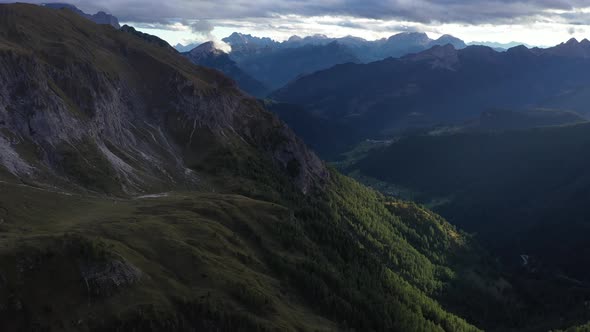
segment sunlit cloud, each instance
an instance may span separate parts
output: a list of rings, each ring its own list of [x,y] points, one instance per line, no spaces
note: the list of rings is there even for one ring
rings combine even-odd
[[[517,40],[536,45],[552,45],[573,37],[580,39],[588,37],[590,22],[590,8],[586,0],[359,0],[185,0],[70,0],[69,2],[88,12],[103,10],[113,13],[123,22],[131,24],[143,31],[155,34],[173,43],[199,42],[209,39],[219,40],[234,31],[238,31],[259,36],[267,36],[277,40],[284,40],[295,34],[300,36],[320,34],[336,37],[351,35],[369,39],[379,39],[402,31],[422,31],[434,37],[443,34],[452,34],[467,41],[489,41],[506,42]],[[32,0],[32,2],[45,2],[40,0]]]

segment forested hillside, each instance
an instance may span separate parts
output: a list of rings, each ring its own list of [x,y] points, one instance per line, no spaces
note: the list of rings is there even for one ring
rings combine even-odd
[[[408,137],[379,150],[374,150],[350,169],[358,169],[361,174],[403,187],[413,198],[430,205],[453,223],[469,231],[478,233],[478,238],[515,263],[521,264],[520,255],[527,255],[541,268],[582,281],[587,282],[587,260],[585,240],[587,233],[586,223],[590,160],[587,156],[590,140],[588,124],[580,124],[513,131],[487,132],[476,132],[441,135],[425,135]]]

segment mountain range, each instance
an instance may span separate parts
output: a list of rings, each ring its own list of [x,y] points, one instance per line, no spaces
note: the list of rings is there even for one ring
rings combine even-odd
[[[397,57],[411,53],[425,50],[435,45],[451,44],[458,48],[465,47],[465,43],[454,37],[445,35],[436,40],[432,40],[425,33],[400,33],[389,38],[375,41],[369,41],[351,36],[340,38],[329,38],[323,35],[316,35],[303,38],[294,36],[285,41],[280,43],[267,38],[260,38],[237,33],[233,33],[232,35],[222,40],[232,47],[230,55],[244,71],[257,78],[273,89],[279,88],[300,76],[331,67],[338,64],[349,63],[364,63],[391,57]]]
[[[190,61],[198,65],[213,68],[219,70],[236,81],[239,87],[251,95],[261,97],[265,96],[269,90],[260,82],[241,70],[234,61],[230,58],[228,54],[216,48],[213,42],[208,42],[200,45],[187,52],[183,53]]]
[[[462,48],[466,46],[464,42],[449,35],[444,35],[436,40],[431,40],[425,33],[400,33],[389,38],[375,41],[369,41],[351,36],[340,38],[329,38],[323,35],[316,35],[304,37],[293,36],[286,41],[278,42],[266,37],[261,38],[235,32],[222,40],[232,47],[229,56],[241,70],[253,78],[261,82],[272,90],[280,88],[291,81],[303,75],[344,63],[361,63],[379,60],[389,57],[398,57],[409,53],[422,51],[436,45],[451,44],[458,48]],[[178,44],[175,49],[185,53],[199,46],[193,44],[185,46]],[[239,81],[238,77],[233,77],[231,73],[226,71],[229,76]]]
[[[298,104],[309,113],[327,120],[344,125],[355,124],[359,136],[367,138],[378,138],[406,128],[434,126],[443,123],[460,123],[478,117],[481,113],[493,108],[522,109],[534,107],[546,107],[556,109],[566,109],[585,114],[587,109],[590,64],[587,54],[590,44],[585,40],[581,42],[573,40],[548,49],[516,47],[500,53],[488,47],[472,46],[458,50],[450,45],[434,47],[426,51],[402,57],[398,59],[391,58],[367,64],[343,64],[299,78],[271,95],[276,101],[292,104]]]
[[[338,38],[332,38],[319,34],[302,37],[295,35],[284,41],[279,42],[267,37],[259,37],[235,32],[222,40],[232,47],[229,55],[239,68],[255,79],[260,81],[272,89],[277,89],[298,77],[331,67],[335,65],[349,62],[358,63],[367,63],[381,60],[391,57],[397,58],[413,53],[418,53],[436,46],[452,45],[455,49],[462,49],[468,47],[466,43],[452,35],[443,35],[436,39],[429,38],[427,34],[418,32],[407,32],[401,33],[377,40],[369,41],[359,37],[349,36]],[[489,46],[500,52],[522,44],[515,42],[504,44],[488,42],[473,42],[468,45],[482,45]],[[199,46],[199,44],[178,45],[174,47],[180,52],[185,53]],[[298,63],[294,66],[285,66],[284,63],[292,63],[296,59]]]
[[[514,41],[506,43],[494,42],[487,41],[481,42],[475,41],[473,42],[469,42],[468,45],[472,45],[487,46],[492,48],[498,51],[504,51],[508,49],[522,45],[528,47],[526,48],[531,48],[535,47],[522,42],[518,42]]]
[[[390,37],[373,41],[369,41],[358,37],[349,36],[338,38],[331,38],[324,35],[315,35],[303,37],[293,36],[282,42],[278,42],[266,37],[261,38],[246,34],[241,34],[236,32],[222,40],[232,47],[232,54],[239,63],[245,57],[250,57],[255,54],[273,49],[285,48],[290,49],[310,45],[325,45],[336,42],[344,46],[349,47],[355,56],[362,62],[370,62],[383,59],[389,57],[397,57],[411,53],[422,51],[436,45],[443,45],[450,44],[459,49],[467,46],[462,40],[450,35],[444,35],[435,40],[429,38],[427,34],[418,32],[405,32],[394,35]]]
[[[244,57],[236,57],[233,51],[229,54],[236,62],[241,69],[262,82],[273,90],[283,86],[293,80],[303,75],[312,73],[342,63],[359,63],[360,61],[353,53],[350,49],[336,42],[334,42],[324,45],[313,45],[311,44],[291,49],[292,48],[266,49]]]

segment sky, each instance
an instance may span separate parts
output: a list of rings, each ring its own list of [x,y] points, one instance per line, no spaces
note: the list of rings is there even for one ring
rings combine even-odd
[[[356,36],[371,40],[387,37],[393,34],[406,31],[418,31],[427,33],[432,39],[444,34],[451,34],[467,42],[486,41],[505,43],[516,41],[538,46],[548,46],[558,44],[572,38],[582,39],[590,37],[590,0],[254,0],[69,0],[68,2],[91,14],[102,10],[117,16],[121,22],[131,25],[142,31],[159,36],[173,45],[203,42],[209,40],[218,41],[236,31],[262,37],[269,37],[281,41],[293,35],[303,36],[317,34],[323,34],[331,37]],[[48,2],[31,0],[37,3]]]

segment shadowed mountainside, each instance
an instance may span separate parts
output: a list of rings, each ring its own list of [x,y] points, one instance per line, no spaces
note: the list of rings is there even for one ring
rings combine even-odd
[[[354,125],[359,135],[365,138],[376,138],[409,128],[426,127],[441,124],[457,124],[478,117],[481,113],[495,108],[506,109],[524,109],[536,107],[545,107],[570,110],[585,114],[588,100],[586,91],[590,83],[590,61],[578,50],[590,50],[587,42],[571,41],[551,49],[528,49],[523,46],[511,49],[506,52],[496,52],[490,48],[473,45],[459,51],[448,45],[396,59],[389,59],[367,64],[343,64],[302,77],[270,95],[278,102],[297,104],[310,113],[340,125]]]

